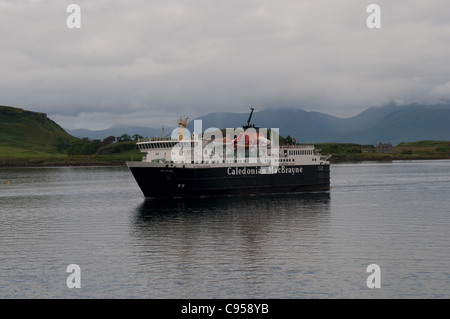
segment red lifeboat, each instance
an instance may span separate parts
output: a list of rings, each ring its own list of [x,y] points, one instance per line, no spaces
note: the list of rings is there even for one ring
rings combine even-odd
[[[242,132],[235,138],[234,143],[235,147],[243,147],[248,148],[251,146],[257,146],[258,144],[259,134],[254,132]]]

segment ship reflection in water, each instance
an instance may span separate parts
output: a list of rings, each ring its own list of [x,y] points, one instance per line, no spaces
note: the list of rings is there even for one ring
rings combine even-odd
[[[288,296],[295,287],[285,283],[282,291],[277,291],[276,287],[280,284],[278,276],[295,276],[309,262],[297,264],[303,260],[310,259],[311,252],[316,249],[328,227],[330,207],[330,193],[325,192],[291,195],[187,199],[171,200],[146,200],[135,211],[133,228],[136,248],[148,277],[157,280],[156,284],[152,280],[152,287],[158,288],[158,295],[164,295],[164,291],[174,291],[174,285],[180,293],[176,297],[199,296],[217,298],[234,295],[233,290],[239,291],[238,297]]]
[[[220,220],[233,217],[234,221],[242,216],[254,218],[256,221],[260,221],[274,219],[281,220],[286,213],[291,217],[295,216],[300,219],[305,218],[312,218],[321,216],[325,213],[329,213],[330,197],[330,192],[318,192],[316,193],[265,195],[234,197],[181,198],[175,199],[148,199],[143,201],[135,210],[135,220],[136,226],[143,224],[181,218],[187,221],[191,219],[198,220],[196,219]]]

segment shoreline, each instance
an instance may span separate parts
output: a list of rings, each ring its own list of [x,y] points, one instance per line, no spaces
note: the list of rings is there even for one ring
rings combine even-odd
[[[87,167],[91,166],[110,167],[115,166],[117,167],[126,166],[126,161],[115,161],[107,162],[103,161],[95,162],[83,162],[77,163],[59,162],[51,163],[43,161],[29,161],[25,163],[19,163],[9,162],[6,160],[0,160],[0,168],[14,168],[37,167],[35,168],[44,167]],[[346,158],[329,158],[330,164],[350,163],[373,162],[383,162],[402,161],[425,160],[450,160],[450,157],[426,157],[422,156],[408,157],[403,157],[370,158],[344,157]]]
[[[64,163],[60,162],[54,163],[0,163],[0,168],[16,167],[19,168],[24,167],[22,168],[29,167],[65,167],[78,167],[101,166],[105,167],[118,166],[126,166],[126,165],[125,161],[120,161],[116,162],[112,162],[108,163],[102,162],[96,162],[74,163]]]
[[[407,157],[397,156],[395,157],[387,157],[379,158],[381,157],[373,158],[367,158],[349,157],[335,158],[334,160],[332,156],[329,160],[331,164],[335,163],[362,162],[384,162],[401,161],[424,160],[449,160],[450,158],[450,157],[446,156],[417,156]]]
[[[403,161],[431,161],[446,160],[450,160],[450,157],[438,157],[440,156],[432,157],[421,156],[411,157],[404,157],[398,156],[400,157],[380,158],[363,158],[351,157],[335,159],[330,159],[330,164],[352,163],[371,162],[379,162],[384,163],[382,162]]]

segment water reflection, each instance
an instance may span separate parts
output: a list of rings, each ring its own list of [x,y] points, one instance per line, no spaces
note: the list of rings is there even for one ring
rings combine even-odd
[[[166,200],[146,200],[137,207],[134,216],[134,227],[135,233],[139,238],[152,240],[160,238],[178,240],[184,235],[184,240],[193,240],[198,236],[203,236],[208,240],[241,239],[250,244],[266,240],[272,236],[277,237],[279,233],[293,231],[300,233],[323,231],[324,227],[319,224],[327,222],[330,209],[330,196],[329,192],[295,195],[285,195],[269,196],[210,198]]]
[[[204,198],[172,199],[151,199],[145,200],[135,209],[134,216],[135,227],[143,226],[157,222],[162,222],[182,218],[188,220],[204,220],[206,218],[210,220],[218,217],[231,216],[246,218],[250,217],[260,220],[274,218],[281,213],[298,214],[300,218],[302,214],[319,214],[329,211],[330,197],[330,192],[321,192],[317,193],[293,194],[260,196],[238,197]]]
[[[187,296],[193,292],[189,289],[195,284],[201,295],[219,297],[222,284],[233,287],[245,293],[247,289],[257,290],[264,286],[270,288],[270,281],[277,285],[276,272],[289,272],[293,261],[307,258],[310,249],[320,241],[316,239],[321,237],[329,218],[330,193],[312,193],[312,194],[264,196],[233,198],[213,198],[166,200],[146,200],[135,209],[133,224],[134,247],[142,265],[150,277],[165,278],[165,285],[176,285]],[[164,290],[168,287],[159,287]]]

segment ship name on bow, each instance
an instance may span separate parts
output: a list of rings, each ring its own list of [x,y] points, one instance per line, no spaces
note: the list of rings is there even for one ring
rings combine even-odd
[[[296,167],[274,166],[269,166],[267,167],[256,167],[252,168],[244,167],[240,168],[236,167],[228,167],[227,172],[228,175],[245,175],[268,174],[289,174],[294,175],[303,173],[303,167]]]

